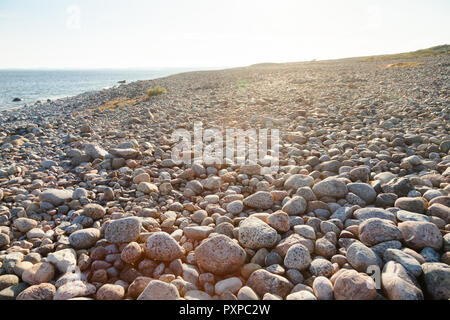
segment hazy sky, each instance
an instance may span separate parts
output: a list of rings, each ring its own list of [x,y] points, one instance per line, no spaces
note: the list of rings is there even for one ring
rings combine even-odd
[[[262,62],[280,62],[335,58],[410,51],[435,45],[450,43],[450,0],[380,0],[376,1],[354,0],[275,0],[68,0],[0,0],[0,68],[81,68],[170,67],[221,67],[245,65]]]

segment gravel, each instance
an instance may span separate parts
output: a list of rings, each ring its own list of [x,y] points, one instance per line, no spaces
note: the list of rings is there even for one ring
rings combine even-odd
[[[108,299],[225,299],[242,300],[283,299],[296,300],[449,299],[450,224],[450,161],[448,56],[417,58],[421,65],[401,68],[383,68],[390,61],[368,62],[355,59],[284,64],[267,64],[217,71],[191,72],[149,81],[139,81],[72,97],[0,112],[0,299],[14,300]],[[182,129],[192,133],[196,122],[202,122],[204,129],[279,129],[279,166],[277,171],[267,171],[269,157],[256,163],[236,164],[208,164],[194,156],[192,164],[172,161],[174,129]],[[158,85],[167,89],[167,93],[146,99],[145,91]],[[106,108],[98,107],[115,100],[127,100],[126,106]]]

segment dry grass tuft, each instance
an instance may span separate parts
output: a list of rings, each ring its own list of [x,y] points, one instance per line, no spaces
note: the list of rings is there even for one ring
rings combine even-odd
[[[127,97],[121,97],[110,100],[106,102],[101,105],[93,106],[88,109],[91,111],[98,111],[102,112],[108,110],[114,110],[118,108],[130,107],[142,102],[146,101],[153,96],[159,95],[160,94],[167,93],[166,89],[159,86],[154,88],[147,91],[145,95],[138,97],[131,98]]]
[[[123,97],[125,98],[118,98],[108,101],[102,105],[92,107],[91,110],[103,111],[108,110],[113,110],[119,108],[127,107],[135,105],[140,102],[141,102],[145,99],[141,98],[129,98]]]
[[[395,63],[386,65],[381,68],[383,68],[387,69],[391,68],[406,67],[410,67],[422,65],[424,63],[416,62],[398,62],[400,63]]]

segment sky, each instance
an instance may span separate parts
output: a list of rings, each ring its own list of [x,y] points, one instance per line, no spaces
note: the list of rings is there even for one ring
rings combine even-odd
[[[224,67],[241,66],[265,62],[285,62],[317,60],[405,52],[442,44],[450,44],[450,0],[341,0],[270,0],[42,0],[0,0],[0,69],[11,68],[47,68],[66,69],[197,67]]]

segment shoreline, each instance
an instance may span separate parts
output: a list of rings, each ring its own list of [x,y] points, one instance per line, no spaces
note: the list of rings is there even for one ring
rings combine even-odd
[[[44,99],[40,100],[42,102],[40,103],[36,102],[32,104],[26,104],[21,106],[17,106],[7,107],[0,108],[0,112],[32,107],[40,106],[48,104],[52,104],[63,103],[67,100],[75,98],[82,95],[89,94],[94,94],[103,90],[113,89],[116,86],[110,86],[112,87],[107,87],[97,90],[89,90],[81,92],[82,93],[67,96],[59,97],[54,97],[46,98],[44,103]],[[49,102],[46,100],[48,99],[52,100]]]
[[[0,71],[12,71],[10,72],[18,71],[27,72],[31,71],[36,72],[45,72],[49,71],[51,72],[55,71],[60,72],[98,72],[102,71],[115,72],[129,71],[138,72],[163,72],[171,70],[188,70],[186,71],[182,71],[172,74],[165,75],[154,78],[145,79],[141,80],[132,80],[124,85],[139,81],[147,81],[188,72],[208,71],[219,70],[214,68],[205,68],[201,69],[191,70],[191,68],[170,68],[146,69],[142,69],[126,68],[124,69],[89,69],[85,70],[81,69],[66,69],[68,70],[60,69],[41,69],[37,70],[29,69],[31,70],[23,69],[4,69],[0,70]],[[22,108],[26,106],[28,107],[36,104],[40,100],[42,104],[47,103],[47,98],[53,101],[58,100],[62,100],[75,97],[79,95],[111,89],[119,86],[123,84],[117,82],[124,79],[116,79],[114,84],[97,89],[87,89],[75,94],[53,96],[49,96],[44,98],[39,98],[35,99],[33,103],[17,102],[8,102],[11,104],[17,103],[23,105],[13,105],[5,107],[0,107],[0,111],[12,109]]]

